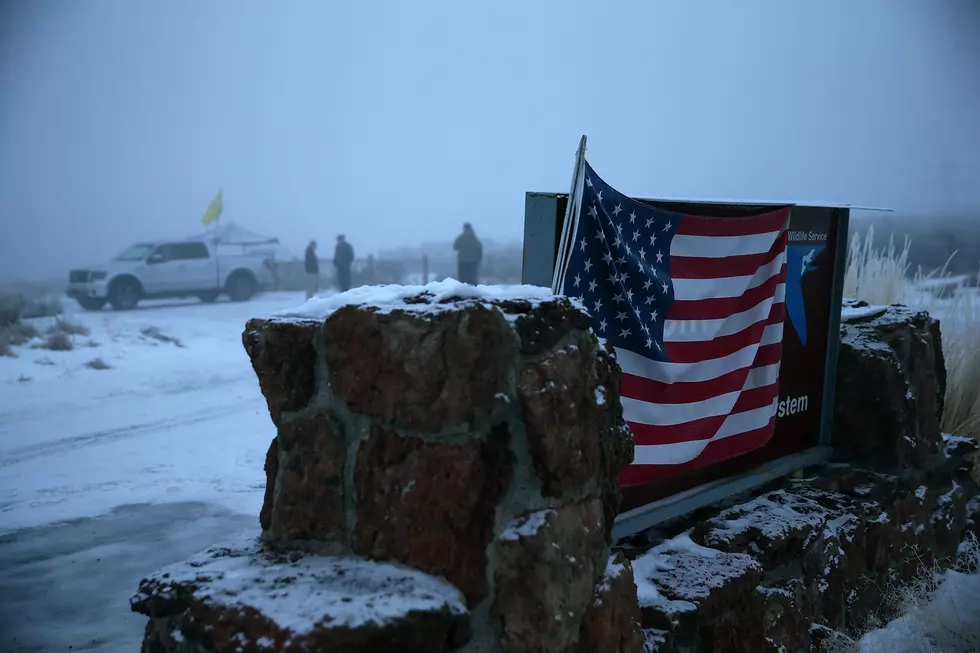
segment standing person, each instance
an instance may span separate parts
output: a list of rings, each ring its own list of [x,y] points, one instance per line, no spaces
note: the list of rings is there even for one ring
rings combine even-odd
[[[455,241],[453,246],[458,256],[458,280],[463,283],[477,285],[478,281],[478,271],[483,255],[483,245],[476,235],[470,223],[464,223],[463,232]]]
[[[317,244],[315,240],[311,240],[305,252],[306,293],[307,300],[313,297],[319,290],[319,263],[316,252]]]
[[[341,292],[349,290],[351,286],[351,268],[354,258],[354,252],[353,248],[345,239],[345,235],[338,235],[333,264],[336,268],[337,282],[338,287]]]

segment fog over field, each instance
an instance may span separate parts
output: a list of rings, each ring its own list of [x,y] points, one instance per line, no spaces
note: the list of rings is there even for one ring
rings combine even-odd
[[[328,243],[344,232],[360,255],[427,241],[449,242],[469,220],[481,236],[512,242],[521,239],[524,195],[527,190],[567,190],[577,138],[589,134],[589,160],[623,191],[644,196],[825,201],[889,207],[916,220],[950,214],[974,215],[980,204],[980,127],[975,118],[980,101],[980,6],[970,0],[880,0],[803,3],[699,1],[695,2],[499,2],[478,6],[441,0],[419,4],[294,2],[274,7],[258,2],[54,3],[7,0],[0,13],[0,279],[62,278],[69,268],[103,260],[135,240],[177,237],[198,232],[200,215],[218,190],[224,189],[224,219],[278,238],[297,255],[312,237]]]

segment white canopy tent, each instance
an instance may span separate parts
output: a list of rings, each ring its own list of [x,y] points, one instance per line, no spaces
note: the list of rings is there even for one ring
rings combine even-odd
[[[219,252],[265,255],[272,259],[280,261],[295,259],[293,255],[281,247],[278,237],[265,236],[249,230],[233,222],[226,222],[190,238],[196,240],[203,240],[213,244],[218,248]],[[229,251],[229,248],[234,248],[233,252]]]

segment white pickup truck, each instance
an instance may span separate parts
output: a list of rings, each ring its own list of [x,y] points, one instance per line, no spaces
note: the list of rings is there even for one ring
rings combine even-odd
[[[212,302],[225,293],[234,301],[247,301],[257,292],[272,285],[272,273],[266,262],[266,256],[261,254],[221,254],[211,242],[204,239],[184,240],[134,244],[108,263],[86,269],[70,270],[67,293],[86,310],[100,311],[108,302],[116,311],[133,309],[142,299],[197,297],[205,302]]]

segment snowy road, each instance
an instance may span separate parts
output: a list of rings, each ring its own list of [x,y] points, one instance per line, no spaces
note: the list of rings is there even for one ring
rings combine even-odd
[[[142,574],[201,549],[240,528],[256,527],[264,485],[263,461],[274,429],[240,338],[246,319],[301,304],[301,294],[274,294],[243,304],[158,304],[128,313],[73,313],[70,318],[90,328],[90,335],[73,336],[75,349],[63,353],[21,346],[16,359],[0,358],[0,567],[0,650],[66,650],[123,651],[137,650],[142,621],[127,616],[127,600]],[[112,368],[91,370],[86,364],[98,357]],[[100,608],[100,616],[91,615],[93,599]],[[51,612],[52,603],[68,606]]]

